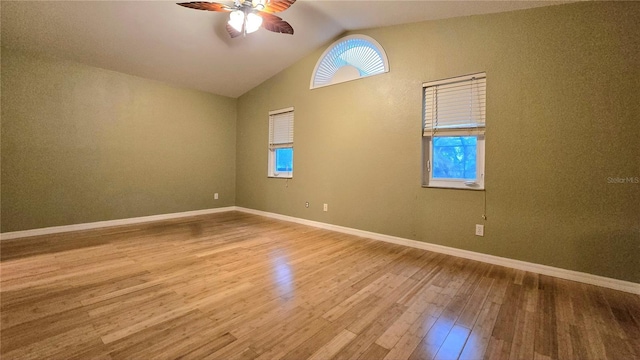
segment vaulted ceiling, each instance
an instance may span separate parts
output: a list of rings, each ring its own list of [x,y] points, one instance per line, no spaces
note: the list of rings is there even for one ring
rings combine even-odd
[[[420,21],[507,11],[558,4],[563,1],[367,1],[327,1],[299,0],[289,9],[279,15],[295,28],[294,36],[272,33],[264,30],[231,40],[225,30],[228,14],[194,10],[178,6],[172,1],[2,1],[1,3],[1,43],[3,47],[67,59],[90,65],[231,97],[237,97],[263,82],[345,31]],[[230,5],[232,1],[219,1]]]

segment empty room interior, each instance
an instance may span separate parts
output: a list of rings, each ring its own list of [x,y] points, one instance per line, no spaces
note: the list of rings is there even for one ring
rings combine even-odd
[[[17,359],[640,359],[640,1],[378,1],[246,0],[211,2],[129,1],[1,1],[0,358]]]

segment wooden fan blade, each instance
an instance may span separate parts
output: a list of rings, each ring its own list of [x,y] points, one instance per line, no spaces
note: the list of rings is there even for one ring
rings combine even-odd
[[[290,24],[279,17],[275,15],[267,13],[261,12],[256,13],[263,18],[262,27],[267,30],[278,33],[289,34],[294,35],[294,30]]]
[[[243,34],[232,27],[232,26],[227,23],[226,25],[226,29],[228,32],[231,38],[235,38]]]
[[[268,13],[274,13],[281,12],[287,9],[292,5],[294,4],[296,0],[270,0],[272,1],[267,1],[267,3],[262,11]]]
[[[212,11],[221,12],[229,12],[234,9],[226,5],[214,2],[187,2],[185,3],[177,3],[177,5],[193,9]]]

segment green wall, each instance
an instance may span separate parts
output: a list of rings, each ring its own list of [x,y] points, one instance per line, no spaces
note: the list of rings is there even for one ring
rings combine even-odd
[[[199,91],[177,88],[158,82],[60,60],[46,59],[2,49],[1,106],[1,228],[3,232],[229,206],[235,205],[235,154],[236,100]],[[214,200],[214,192],[220,193],[220,200]]]
[[[609,178],[640,177],[640,73],[640,2],[613,2],[562,5],[515,12],[427,22],[359,31],[374,38],[386,49],[391,71],[386,74],[309,91],[311,72],[325,46],[239,98],[237,110],[237,182],[236,205],[437,244],[631,281],[640,281],[640,183],[611,184]],[[483,71],[487,72],[486,192],[421,188],[421,83],[429,81]],[[268,111],[295,106],[294,179],[267,179]],[[474,237],[475,224],[485,224],[485,237]],[[322,203],[329,204],[329,212],[322,212]],[[485,197],[487,220],[482,219]]]

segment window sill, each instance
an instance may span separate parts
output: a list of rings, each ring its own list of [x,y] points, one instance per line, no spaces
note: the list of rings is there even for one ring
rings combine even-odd
[[[422,188],[444,189],[455,190],[461,190],[480,191],[485,191],[485,188],[481,188],[463,187],[454,187],[438,186],[422,185]]]

